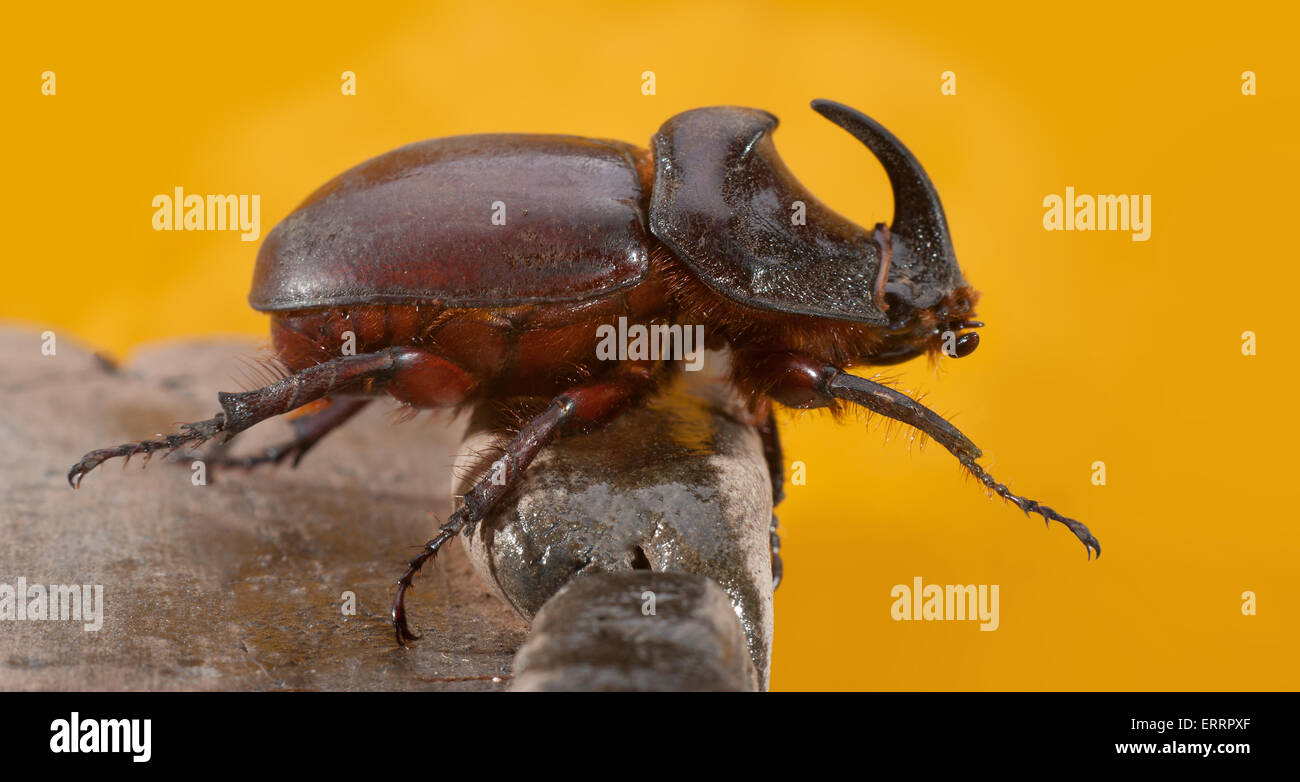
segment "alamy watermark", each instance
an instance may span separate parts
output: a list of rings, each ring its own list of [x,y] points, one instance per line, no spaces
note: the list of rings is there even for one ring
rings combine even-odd
[[[596,357],[603,361],[626,360],[639,361],[673,360],[685,362],[684,371],[699,371],[704,367],[704,325],[658,324],[634,324],[629,326],[626,317],[619,317],[617,328],[611,324],[603,324],[596,329],[597,340]]]
[[[1064,196],[1052,193],[1044,197],[1042,205],[1046,210],[1043,216],[1043,228],[1048,231],[1131,231],[1131,241],[1144,242],[1151,238],[1151,220],[1152,198],[1151,194],[1077,194],[1073,186],[1066,186]]]
[[[152,225],[155,231],[206,231],[223,230],[240,231],[240,240],[247,242],[256,241],[260,236],[260,194],[207,195],[185,194],[183,187],[175,187],[172,195],[162,194],[155,195],[151,203],[155,210],[152,219]]]
[[[83,719],[78,712],[71,712],[69,719],[58,719],[51,722],[50,729],[52,734],[49,744],[52,753],[131,753],[133,762],[148,762],[151,758],[151,719]]]
[[[104,618],[103,602],[104,589],[102,585],[58,585],[28,584],[25,577],[19,577],[16,584],[0,584],[0,621],[83,621],[83,631],[96,632],[101,629]]]
[[[995,631],[999,626],[999,585],[948,585],[924,584],[921,576],[915,576],[911,586],[904,584],[895,585],[890,593],[895,599],[891,607],[891,617],[896,621],[926,620],[931,621],[980,621],[980,631]]]

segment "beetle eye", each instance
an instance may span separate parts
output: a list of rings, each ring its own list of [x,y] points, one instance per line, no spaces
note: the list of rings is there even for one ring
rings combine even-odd
[[[960,336],[956,341],[954,348],[955,357],[960,358],[970,355],[979,346],[979,335],[975,332],[970,332]]]

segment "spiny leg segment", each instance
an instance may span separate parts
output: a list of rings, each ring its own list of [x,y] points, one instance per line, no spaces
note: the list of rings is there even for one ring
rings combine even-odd
[[[345,390],[366,379],[383,379],[397,372],[416,350],[407,348],[390,348],[380,352],[335,358],[304,370],[263,388],[240,393],[220,393],[218,399],[223,411],[205,421],[182,424],[179,432],[150,439],[89,452],[70,469],[67,480],[73,488],[78,488],[85,475],[107,460],[118,457],[128,458],[143,453],[148,458],[158,450],[170,453],[184,446],[193,446],[218,437],[224,441],[266,419],[290,411],[335,392]]]
[[[769,530],[769,542],[771,555],[773,582],[773,589],[778,588],[783,578],[783,561],[780,554],[780,537],[778,529],[779,522],[775,509],[784,499],[784,463],[779,431],[774,409],[769,409],[766,419],[758,428],[763,447],[765,460],[768,466],[771,480],[773,510]]]
[[[1084,524],[1060,514],[1048,506],[1012,493],[1007,486],[994,480],[975,460],[982,455],[981,450],[949,422],[923,405],[898,391],[864,378],[849,374],[833,366],[826,366],[820,375],[825,392],[838,399],[853,402],[873,411],[915,427],[940,443],[956,457],[960,463],[989,490],[1003,499],[1011,502],[1027,514],[1038,513],[1048,522],[1056,521],[1069,528],[1085,546],[1090,560],[1094,553],[1100,557],[1100,544]]]
[[[163,451],[170,453],[184,446],[200,444],[215,437],[225,429],[225,413],[218,413],[214,418],[202,421],[181,424],[181,432],[159,436],[155,438],[92,451],[84,455],[70,470],[67,476],[68,482],[74,489],[79,487],[84,476],[100,464],[112,458],[122,457],[128,462],[134,455],[143,453],[147,462],[156,451]]]
[[[1047,522],[1056,521],[1070,529],[1085,546],[1089,557],[1100,556],[1100,544],[1085,525],[1035,501],[1017,495],[991,477],[976,461],[982,454],[980,449],[948,421],[917,401],[887,386],[848,373],[837,367],[796,352],[784,352],[750,357],[741,366],[752,367],[746,379],[777,402],[792,407],[804,409],[833,406],[841,399],[916,428],[941,444],[992,493],[1014,504],[1026,513],[1039,513]]]
[[[631,366],[624,376],[577,387],[555,397],[545,411],[534,417],[505,444],[499,462],[504,465],[504,480],[495,483],[492,479],[497,470],[488,470],[464,496],[463,503],[439,529],[438,533],[423,545],[421,553],[411,560],[399,580],[391,614],[398,644],[419,638],[409,629],[404,600],[414,578],[424,564],[435,557],[444,544],[461,532],[469,535],[499,500],[522,481],[526,470],[540,450],[553,441],[557,434],[567,426],[577,424],[593,425],[607,422],[625,410],[633,401],[651,388],[654,382],[650,373]]]
[[[226,455],[224,450],[216,454],[210,454],[206,461],[219,467],[249,469],[267,464],[278,464],[292,456],[290,465],[296,468],[307,453],[329,433],[341,426],[367,406],[372,399],[353,397],[332,399],[328,406],[318,411],[294,419],[289,423],[293,429],[292,439],[269,446],[260,453],[242,457]]]
[[[958,461],[989,490],[1001,498],[1014,504],[1026,514],[1037,513],[1044,517],[1046,524],[1054,520],[1066,526],[1084,543],[1090,559],[1095,551],[1096,556],[1100,556],[1100,544],[1083,523],[1060,514],[1051,508],[1031,499],[1025,498],[1012,493],[1006,485],[996,481],[968,455],[957,454]]]

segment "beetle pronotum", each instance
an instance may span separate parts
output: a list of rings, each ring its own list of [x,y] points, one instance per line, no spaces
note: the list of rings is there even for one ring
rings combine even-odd
[[[812,107],[868,146],[886,169],[894,195],[894,221],[867,231],[823,206],[785,167],[770,139],[778,119],[761,110],[733,107],[696,108],[667,120],[646,150],[622,142],[561,135],[472,135],[417,142],[361,164],[318,189],[268,235],[258,256],[249,303],[270,314],[273,349],[288,376],[261,389],[218,395],[221,412],[171,435],[90,452],[68,472],[73,486],[104,460],[228,439],[263,420],[325,399],[325,406],[295,420],[295,439],[247,460],[219,456],[217,463],[245,466],[301,458],[316,442],[383,392],[414,408],[453,408],[485,402],[514,404],[531,415],[503,446],[506,480],[480,479],[398,580],[392,615],[399,643],[416,638],[407,626],[404,599],[415,573],[456,533],[469,532],[518,481],[538,451],[563,431],[601,426],[644,399],[681,367],[676,359],[601,361],[596,357],[597,331],[618,321],[704,325],[707,344],[731,351],[731,377],[764,441],[777,503],[785,479],[772,405],[837,409],[846,402],[910,425],[942,444],[993,494],[1070,528],[1092,553],[1101,547],[1083,524],[1009,490],[976,463],[982,451],[942,417],[899,391],[844,371],[848,366],[893,364],[949,346],[952,356],[968,356],[979,344],[972,310],[978,296],[961,275],[938,194],[918,161],[892,133],[851,107],[819,99]],[[355,334],[355,356],[340,350],[347,332]],[[802,202],[802,221],[788,219],[795,202]]]

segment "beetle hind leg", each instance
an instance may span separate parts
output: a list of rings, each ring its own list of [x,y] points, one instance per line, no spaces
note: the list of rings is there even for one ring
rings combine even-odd
[[[293,438],[265,448],[262,452],[240,457],[227,455],[226,446],[229,441],[219,443],[204,460],[207,464],[225,468],[251,469],[266,464],[280,464],[291,457],[290,466],[296,468],[306,454],[328,434],[344,424],[370,403],[371,399],[354,397],[331,400],[328,406],[318,411],[292,419]]]
[[[268,418],[291,411],[333,393],[355,389],[358,383],[370,379],[387,379],[409,365],[419,351],[409,348],[389,348],[380,352],[335,358],[308,368],[263,388],[240,393],[222,393],[217,396],[223,410],[211,419],[182,425],[180,432],[87,453],[70,470],[67,477],[70,485],[77,489],[86,474],[107,460],[119,457],[128,459],[141,452],[147,457],[158,451],[172,452],[183,446],[194,446],[215,438],[219,444]]]
[[[113,458],[121,457],[128,461],[135,455],[144,453],[146,461],[156,452],[163,451],[170,453],[184,446],[198,445],[215,437],[223,431],[225,423],[224,415],[219,413],[214,418],[203,421],[181,424],[181,432],[165,435],[160,435],[153,439],[124,444],[110,448],[94,450],[84,455],[70,470],[67,476],[69,484],[74,488],[79,488],[81,481],[86,474],[102,463]]]

